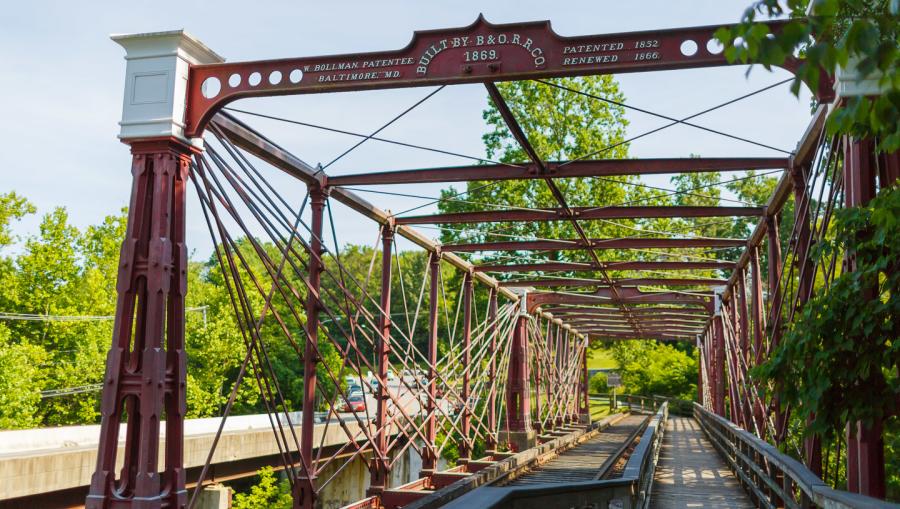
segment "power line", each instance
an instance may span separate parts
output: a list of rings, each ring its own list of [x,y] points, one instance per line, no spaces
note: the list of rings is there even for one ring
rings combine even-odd
[[[503,165],[512,167],[523,168],[522,165],[507,163],[435,148],[404,142],[374,136],[305,122],[239,109],[231,107],[226,107],[225,110],[278,121],[327,131],[345,135],[358,137],[395,145],[454,156],[485,163]]]
[[[682,119],[678,119],[624,103],[560,85],[555,83],[544,80],[535,80],[541,83],[553,87],[612,104],[660,118],[674,122],[665,127],[676,124],[680,124],[692,127],[715,134],[740,141],[787,154],[792,155],[793,152],[720,131],[689,122],[687,120],[751,96],[794,80],[790,78],[738,98],[731,100],[699,113]]]
[[[102,384],[96,384],[86,385],[59,389],[41,390],[41,398],[43,399],[59,397],[92,392],[98,392],[102,390]]]
[[[7,312],[0,312],[0,320],[19,321],[65,322],[79,322],[102,321],[107,321],[115,319],[115,315],[60,315],[38,314]],[[205,318],[209,305],[187,308],[186,307],[185,312],[202,312]]]

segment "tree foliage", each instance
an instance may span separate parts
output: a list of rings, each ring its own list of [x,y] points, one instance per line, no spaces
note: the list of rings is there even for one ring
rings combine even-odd
[[[624,141],[626,123],[624,107],[534,81],[497,83],[498,87],[529,141],[539,156],[545,161],[566,160],[581,158],[626,158],[628,146]],[[442,191],[441,212],[460,212],[496,208],[530,208],[559,206],[545,182],[540,179],[493,181],[475,181],[467,183],[464,200],[454,199],[461,193],[452,187]],[[567,221],[504,224],[500,237],[492,234],[499,228],[488,223],[465,225],[455,228],[442,230],[441,239],[444,243],[463,241],[479,242],[497,240],[511,236],[546,238],[574,238],[576,234]],[[621,184],[637,180],[634,176],[601,178],[555,179],[571,206],[612,205],[633,199],[640,191]],[[510,132],[495,105],[490,102],[482,114],[490,130],[483,137],[487,156],[503,163],[529,164],[527,156]],[[625,100],[612,76],[556,79],[554,83],[570,89],[620,102]],[[588,235],[596,237],[624,235],[628,230],[610,222],[584,223]],[[568,255],[573,258],[584,257],[583,253],[546,252],[549,259],[559,259]],[[630,226],[634,221],[618,221]]]
[[[900,3],[895,0],[812,0],[790,0],[786,2],[775,0],[759,0],[746,9],[739,25],[733,29],[720,29],[716,35],[725,47],[725,56],[731,61],[762,64],[767,68],[784,64],[792,55],[800,58],[792,91],[798,95],[802,83],[806,83],[814,92],[823,86],[823,74],[834,77],[838,68],[855,67],[861,78],[875,79],[884,93],[875,97],[862,96],[850,98],[829,117],[828,128],[833,133],[849,134],[859,138],[874,137],[885,152],[892,152],[900,148],[900,84],[898,39],[900,35]],[[766,25],[756,23],[759,15],[775,17],[790,14],[790,20],[779,32],[772,34]]]
[[[272,467],[267,466],[260,469],[257,473],[259,481],[247,493],[235,493],[232,504],[232,509],[258,509],[262,508],[275,509],[290,509],[294,505],[287,479],[277,480]]]
[[[830,257],[844,253],[851,254],[857,270],[843,272],[833,280],[827,291],[820,292],[805,305],[768,361],[753,373],[766,380],[792,380],[790,384],[780,384],[781,403],[796,408],[800,415],[815,415],[807,431],[833,438],[847,422],[879,420],[896,412],[900,385],[896,369],[900,359],[900,269],[900,187],[884,188],[868,205],[836,211],[833,223],[835,236],[816,245],[812,251],[815,258]]]
[[[633,394],[651,396],[655,395],[690,400],[696,397],[698,363],[694,355],[687,353],[693,350],[690,346],[678,347],[653,341],[625,341],[613,343],[611,347],[613,357],[618,365],[624,387],[624,391]]]

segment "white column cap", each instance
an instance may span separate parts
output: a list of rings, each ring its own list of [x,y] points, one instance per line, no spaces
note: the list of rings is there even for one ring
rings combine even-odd
[[[888,85],[883,86],[878,83],[883,78],[883,73],[876,69],[863,78],[857,68],[859,62],[859,58],[851,58],[846,67],[838,67],[835,73],[834,88],[837,101],[843,98],[858,96],[874,96],[881,95],[888,90]]]
[[[121,126],[119,137],[124,141],[149,138],[174,137],[197,146],[202,146],[202,138],[187,139],[184,122],[187,102],[187,89],[190,65],[220,63],[225,60],[183,29],[173,31],[134,34],[112,35],[111,39],[126,49],[126,75]]]

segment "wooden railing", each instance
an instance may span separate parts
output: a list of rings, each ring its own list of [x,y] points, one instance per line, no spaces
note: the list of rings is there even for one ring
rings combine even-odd
[[[694,403],[694,415],[714,446],[729,465],[757,506],[769,508],[783,507],[788,509],[818,507],[839,509],[900,508],[900,506],[862,495],[836,490],[827,485],[800,462],[780,452],[773,446],[723,418]]]

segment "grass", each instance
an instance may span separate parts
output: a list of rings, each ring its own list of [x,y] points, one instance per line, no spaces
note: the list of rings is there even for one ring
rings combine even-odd
[[[588,351],[590,355],[588,359],[588,369],[612,369],[617,367],[617,364],[608,351],[604,349],[592,349]]]
[[[591,421],[597,421],[605,417],[610,414],[610,409],[609,405],[605,402],[595,400],[591,400],[590,405]]]

